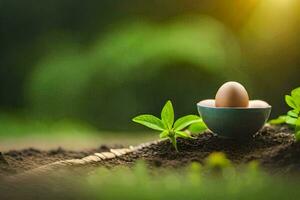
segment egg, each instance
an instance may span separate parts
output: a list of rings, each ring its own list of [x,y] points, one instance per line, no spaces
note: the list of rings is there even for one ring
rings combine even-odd
[[[248,107],[249,103],[249,97],[247,92],[245,88],[240,83],[231,81],[223,84],[218,90],[216,94],[215,101],[215,106],[218,107]]]

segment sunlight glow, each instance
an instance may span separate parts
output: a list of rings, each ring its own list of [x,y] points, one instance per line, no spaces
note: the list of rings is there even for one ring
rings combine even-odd
[[[273,3],[276,3],[280,5],[289,5],[294,2],[296,1],[294,0],[272,0]]]
[[[294,42],[298,36],[296,33],[298,29],[298,25],[300,5],[300,0],[262,0],[258,1],[256,6],[248,20],[246,21],[241,29],[241,36],[244,43],[248,45],[248,48],[253,49],[252,53],[256,55],[272,55],[272,51],[274,51],[277,49],[289,49],[293,46],[295,46]]]

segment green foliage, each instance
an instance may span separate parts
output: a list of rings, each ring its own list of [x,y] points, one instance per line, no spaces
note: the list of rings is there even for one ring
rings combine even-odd
[[[193,115],[188,115],[177,119],[174,124],[174,111],[173,106],[170,100],[164,105],[164,106],[161,112],[161,119],[158,118],[152,115],[144,114],[145,115],[140,115],[134,118],[133,119],[134,122],[141,124],[147,127],[161,132],[159,136],[162,139],[168,138],[173,145],[176,150],[177,151],[178,151],[176,138],[180,138],[186,138],[184,139],[192,138],[191,135],[184,131],[181,131],[191,125],[196,124],[201,127],[201,131],[202,131],[206,130],[206,126],[203,121],[199,116]]]
[[[195,134],[197,133],[201,133],[206,130],[208,129],[206,125],[203,121],[201,117],[201,122],[198,122],[190,125],[188,129],[190,132]]]
[[[29,112],[39,117],[44,117],[56,120],[63,118],[77,119],[88,122],[92,125],[102,130],[116,130],[121,131],[134,129],[133,125],[128,123],[127,119],[132,117],[137,110],[154,110],[160,102],[164,101],[166,97],[172,97],[180,106],[177,111],[181,113],[190,113],[193,108],[186,106],[188,102],[196,102],[195,97],[201,93],[197,98],[201,99],[210,94],[211,89],[218,86],[218,81],[224,81],[232,72],[237,77],[235,67],[239,66],[240,54],[238,42],[233,34],[225,28],[223,24],[212,18],[204,16],[180,16],[180,17],[168,20],[164,23],[158,23],[146,20],[123,19],[119,24],[109,24],[109,28],[98,36],[89,37],[87,45],[72,39],[75,34],[65,34],[66,39],[59,37],[55,37],[51,40],[46,39],[42,47],[46,52],[45,57],[40,58],[31,71],[15,70],[27,76],[23,92]],[[154,91],[156,96],[152,98]],[[12,84],[7,83],[11,88]],[[14,76],[11,80],[15,80]]]
[[[167,102],[163,108],[161,113],[161,117],[163,124],[167,127],[165,128],[171,129],[173,125],[174,121],[174,112],[173,107],[171,101],[167,101]]]
[[[226,155],[222,152],[215,152],[211,153],[207,158],[206,161],[206,165],[210,168],[214,169],[216,168],[220,168],[220,169],[228,167],[231,165],[231,161],[228,159],[227,159]]]
[[[299,141],[300,139],[300,87],[296,88],[297,89],[292,90],[291,95],[286,95],[285,97],[285,101],[290,108],[292,108],[292,110],[289,110],[286,115],[279,116],[277,119],[270,120],[269,123],[272,124],[287,124],[291,126],[295,129],[295,136],[297,141]]]
[[[185,168],[167,170],[159,168],[149,169],[145,163],[138,162],[136,166],[134,166],[130,169],[122,167],[113,170],[109,170],[103,167],[90,174],[86,177],[87,181],[82,181],[82,187],[86,189],[87,199],[131,199],[129,200],[142,199],[151,200],[155,199],[164,200],[168,199],[177,200],[187,199],[192,200],[197,200],[201,199],[210,200],[218,199],[227,200],[236,200],[241,199],[245,200],[262,199],[282,200],[287,199],[298,199],[300,194],[299,185],[299,180],[290,177],[286,179],[275,176],[272,177],[260,169],[257,162],[253,161],[248,164],[236,168],[232,165],[220,170],[224,173],[215,174],[210,168],[206,162],[202,165],[196,162],[192,163]],[[213,165],[222,163],[227,163],[226,156],[219,154],[214,154],[207,160],[212,160]]]
[[[297,141],[299,141],[300,139],[300,131],[298,131],[295,135]]]
[[[206,127],[203,121],[201,121],[203,120],[198,118],[200,117],[193,115],[189,115],[182,117],[177,120],[174,125],[174,130],[176,131],[181,130],[193,124],[200,124]]]
[[[148,115],[144,114],[146,115],[141,115],[134,118],[133,121],[137,123],[141,124],[147,127],[155,130],[162,131],[165,129],[164,123],[158,118],[152,115]]]
[[[275,125],[280,124],[284,124],[286,121],[287,116],[286,115],[282,115],[278,117],[278,118],[270,120],[269,123]]]
[[[4,112],[0,112],[0,138],[15,138],[31,136],[51,137],[55,138],[60,137],[64,137],[72,135],[72,137],[77,137],[96,136],[99,131],[94,127],[88,124],[81,121],[75,121],[64,119],[53,121],[55,120],[40,119],[29,117],[23,114],[13,114]]]

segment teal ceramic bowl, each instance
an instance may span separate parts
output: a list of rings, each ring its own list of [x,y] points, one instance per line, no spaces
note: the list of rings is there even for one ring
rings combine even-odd
[[[209,129],[214,133],[218,135],[223,137],[241,140],[248,140],[257,132],[261,129],[268,119],[271,112],[271,106],[267,103],[263,101],[257,100],[249,101],[249,107],[244,108],[236,107],[215,107],[215,100],[204,100],[197,104],[198,111],[203,120]]]

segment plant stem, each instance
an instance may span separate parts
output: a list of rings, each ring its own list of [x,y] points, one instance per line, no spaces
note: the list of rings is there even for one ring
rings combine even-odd
[[[171,142],[173,145],[176,151],[178,152],[177,143],[176,138],[177,137],[173,136],[171,137],[170,138]]]

